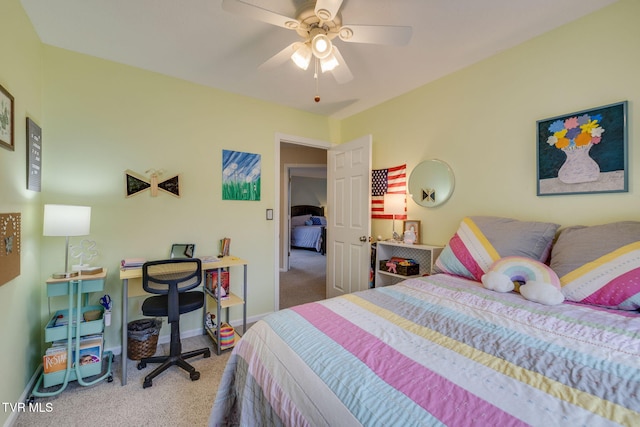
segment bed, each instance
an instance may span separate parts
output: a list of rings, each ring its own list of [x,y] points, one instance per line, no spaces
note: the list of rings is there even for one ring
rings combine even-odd
[[[310,205],[296,205],[291,207],[291,247],[312,249],[325,255],[326,233],[326,219],[324,216],[324,208]]]
[[[417,425],[480,426],[582,426],[639,425],[640,421],[640,233],[640,223],[620,223],[597,227],[568,227],[554,240],[559,225],[516,221],[484,217],[465,218],[437,261],[436,275],[408,279],[397,284],[294,307],[271,314],[253,325],[234,348],[222,377],[210,418],[210,425],[365,426]],[[513,291],[494,288],[484,280],[493,273],[507,275],[515,287]],[[544,299],[561,291],[564,301]],[[525,293],[527,288],[542,292]]]

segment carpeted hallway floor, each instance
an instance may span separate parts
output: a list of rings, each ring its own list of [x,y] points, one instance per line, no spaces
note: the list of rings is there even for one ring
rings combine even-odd
[[[279,305],[280,309],[288,308],[296,305],[325,299],[326,291],[326,256],[314,251],[299,249],[291,249],[290,270],[287,272],[280,272],[280,294]]]

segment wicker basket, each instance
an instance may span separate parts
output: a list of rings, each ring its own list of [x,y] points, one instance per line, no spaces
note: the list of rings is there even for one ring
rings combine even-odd
[[[140,359],[153,356],[156,352],[159,333],[162,324],[162,320],[158,318],[142,318],[144,319],[135,320],[128,323],[127,357],[132,360],[140,360]]]
[[[127,344],[127,355],[130,360],[140,360],[144,358],[153,356],[156,352],[158,339],[158,335],[151,335],[147,340],[141,341],[135,340],[128,337]]]

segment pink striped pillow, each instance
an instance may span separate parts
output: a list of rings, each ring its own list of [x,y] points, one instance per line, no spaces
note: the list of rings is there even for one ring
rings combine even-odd
[[[550,266],[560,278],[562,292],[567,300],[582,303],[623,310],[640,310],[640,222],[627,221],[587,227],[583,226],[574,226],[562,230],[552,250]]]
[[[455,275],[468,278],[480,282],[483,274],[487,272],[492,264],[499,259],[508,256],[520,256],[530,258],[542,262],[547,261],[552,243],[559,225],[551,223],[519,221],[514,219],[488,216],[472,216],[463,219],[457,231],[436,261],[435,272]]]

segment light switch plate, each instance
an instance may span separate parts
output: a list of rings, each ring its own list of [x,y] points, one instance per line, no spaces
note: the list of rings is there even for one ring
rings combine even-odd
[[[269,220],[273,220],[273,209],[266,209],[266,219]]]

